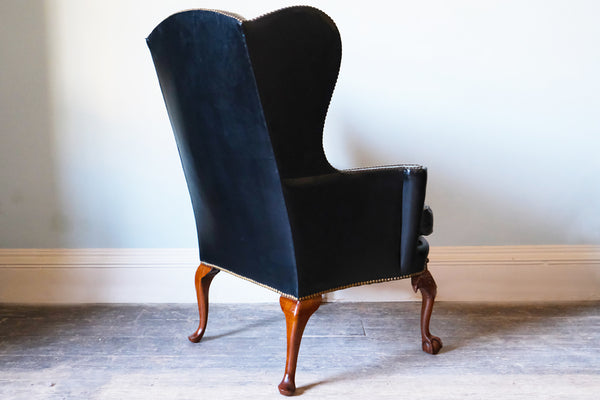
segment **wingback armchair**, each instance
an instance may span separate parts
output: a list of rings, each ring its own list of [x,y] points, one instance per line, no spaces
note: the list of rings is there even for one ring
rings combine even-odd
[[[337,171],[327,160],[322,145],[323,126],[341,62],[341,40],[335,24],[326,14],[312,7],[299,6],[282,9],[251,20],[226,12],[210,10],[191,10],[172,15],[159,24],[147,38],[178,147],[195,215],[201,263],[197,270],[195,280],[200,318],[199,328],[188,339],[199,342],[205,331],[208,312],[208,289],[218,271],[225,271],[279,293],[287,328],[287,357],[284,377],[279,387],[281,394],[290,395],[295,391],[295,370],[302,333],[310,316],[319,306],[324,293],[355,286],[411,277],[414,291],[421,290],[423,297],[421,328],[423,350],[434,355],[442,346],[441,340],[429,333],[429,322],[437,287],[427,268],[428,244],[423,235],[431,234],[433,222],[431,210],[424,205],[427,170],[419,165],[401,165]]]

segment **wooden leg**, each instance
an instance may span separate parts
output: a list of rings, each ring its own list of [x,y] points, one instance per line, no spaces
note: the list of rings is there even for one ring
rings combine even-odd
[[[195,275],[195,283],[199,314],[199,325],[196,331],[191,335],[187,337],[191,342],[198,343],[203,337],[207,323],[208,313],[208,298],[209,288],[213,278],[220,271],[217,269],[204,264],[200,264]]]
[[[422,273],[411,278],[414,291],[420,290],[422,295],[421,323],[422,345],[423,351],[424,351],[430,354],[437,354],[443,346],[442,342],[440,338],[432,335],[429,330],[429,326],[435,298],[437,291],[437,286],[431,274],[427,269]]]
[[[280,299],[280,304],[286,318],[287,342],[287,352],[285,372],[284,376],[278,387],[281,394],[288,396],[292,395],[296,389],[295,382],[295,374],[299,349],[304,329],[310,317],[319,307],[322,301],[322,296],[320,296],[304,300],[297,301],[282,296]]]

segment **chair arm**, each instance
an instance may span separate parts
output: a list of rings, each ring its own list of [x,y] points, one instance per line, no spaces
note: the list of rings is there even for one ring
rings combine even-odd
[[[330,174],[282,180],[283,190],[295,244],[297,260],[301,263],[313,262],[317,259],[328,258],[349,265],[355,263],[383,265],[386,270],[398,270],[400,263],[403,274],[413,273],[418,263],[415,257],[422,220],[426,178],[426,169],[415,165],[396,166],[342,170]]]

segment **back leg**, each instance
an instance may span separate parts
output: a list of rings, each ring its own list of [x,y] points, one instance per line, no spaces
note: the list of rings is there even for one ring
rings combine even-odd
[[[215,268],[202,263],[201,263],[196,272],[195,277],[195,283],[199,314],[199,325],[196,331],[187,338],[192,342],[197,343],[202,339],[206,328],[208,315],[208,304],[209,306],[208,298],[209,288],[213,278],[220,271]]]

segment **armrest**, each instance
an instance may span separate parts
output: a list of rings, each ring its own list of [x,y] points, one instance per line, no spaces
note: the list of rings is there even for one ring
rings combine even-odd
[[[398,177],[413,174],[426,174],[426,168],[415,164],[400,164],[398,165],[390,165],[371,167],[356,168],[341,170],[336,170],[330,173],[320,175],[283,179],[283,183],[285,187],[307,187],[323,185],[328,185],[336,182],[342,185],[362,182],[366,183],[373,180],[382,180],[394,185],[398,184]]]
[[[421,228],[427,171],[422,167],[414,165],[398,165],[394,166],[341,170],[330,174],[282,180],[283,189],[294,240],[297,260],[301,263],[314,263],[324,259],[334,263],[342,262],[347,266],[369,265],[375,263],[390,271],[407,275],[415,272],[417,243]]]

